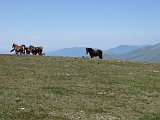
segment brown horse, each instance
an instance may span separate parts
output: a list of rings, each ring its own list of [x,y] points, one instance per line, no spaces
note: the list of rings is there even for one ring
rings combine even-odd
[[[99,56],[100,59],[102,59],[102,52],[103,54],[102,50],[99,49],[95,50],[91,48],[86,48],[86,54],[88,54],[89,53],[91,58]]]
[[[35,47],[32,45],[31,44],[28,48],[28,51],[32,53],[34,55],[38,55],[36,54],[43,55],[42,51],[43,53],[43,47],[39,46],[40,47]]]
[[[15,54],[19,54],[17,53],[24,54],[25,52],[25,45],[22,45],[20,46],[14,43],[13,43],[12,47],[13,49],[9,52],[13,52],[15,49]]]

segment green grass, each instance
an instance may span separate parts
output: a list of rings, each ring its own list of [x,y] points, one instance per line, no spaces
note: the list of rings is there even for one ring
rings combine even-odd
[[[14,119],[19,120],[40,119],[47,120],[51,119],[58,120],[74,120],[78,119],[85,120],[156,120],[160,119],[160,63],[131,62],[127,61],[117,61],[93,59],[72,58],[56,57],[33,56],[23,55],[0,55],[0,120],[7,120]]]

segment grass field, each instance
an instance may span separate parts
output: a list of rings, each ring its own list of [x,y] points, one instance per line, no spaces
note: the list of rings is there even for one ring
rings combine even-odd
[[[33,56],[21,55],[0,55],[0,120],[10,120],[14,119],[19,120],[32,120],[36,119],[49,120],[160,120],[160,63],[147,63],[139,62],[117,61],[93,59],[72,58],[56,57]]]

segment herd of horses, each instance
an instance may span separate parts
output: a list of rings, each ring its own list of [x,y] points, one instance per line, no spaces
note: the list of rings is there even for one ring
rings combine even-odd
[[[20,46],[14,43],[12,46],[12,50],[10,52],[16,51],[15,52],[15,54],[20,54],[18,53],[23,54],[29,54],[38,55],[36,54],[41,55],[45,55],[43,51],[43,47],[39,46],[40,47],[36,47],[32,45],[31,45],[28,47],[27,47],[24,45],[20,45]],[[90,48],[86,48],[86,54],[90,53],[89,54],[91,58],[93,58],[98,56],[101,60],[102,58],[102,54],[103,54],[102,50],[98,49],[94,50],[96,49]]]
[[[43,47],[39,46],[40,47],[36,47],[32,45],[31,45],[28,47],[27,47],[24,45],[20,45],[20,46],[14,43],[13,42],[12,49],[10,52],[16,51],[15,52],[15,54],[20,54],[18,53],[23,54],[29,54],[38,55],[36,54],[40,55],[44,55],[43,51]]]

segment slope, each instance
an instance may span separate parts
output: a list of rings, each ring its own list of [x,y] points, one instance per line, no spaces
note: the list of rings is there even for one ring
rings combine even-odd
[[[160,64],[156,63],[131,62],[123,61],[117,61],[93,59],[72,58],[58,57],[31,56],[23,55],[0,55],[0,119],[17,119],[21,120],[38,119],[42,119],[46,120],[50,119],[59,120],[71,120],[80,119],[84,120],[109,119],[113,120],[117,119],[130,120],[160,119],[159,110],[160,112],[160,80],[159,82],[160,74]]]

